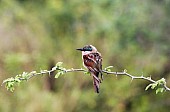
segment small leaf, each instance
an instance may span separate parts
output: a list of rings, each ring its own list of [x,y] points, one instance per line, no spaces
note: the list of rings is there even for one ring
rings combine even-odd
[[[16,75],[15,78],[19,78],[23,75],[20,74],[18,75]]]
[[[106,71],[111,72],[111,68],[113,68],[113,66],[109,66],[105,68]]]
[[[157,85],[157,83],[153,83],[151,87],[153,90]]]
[[[167,83],[166,82],[164,78],[161,79],[157,81],[159,85],[163,85]]]
[[[156,94],[161,93],[165,91],[165,88],[159,88],[156,90]]]
[[[113,66],[109,66],[104,69],[113,68]]]
[[[7,90],[11,91],[12,93],[14,90],[14,82],[7,82],[6,85]]]
[[[64,71],[59,71],[55,76],[55,78],[59,78],[59,76],[64,74]]]
[[[22,75],[23,78],[27,79],[28,75],[28,73],[27,72],[23,72]]]
[[[124,70],[125,74],[127,71],[125,68]]]
[[[64,62],[59,62],[55,65],[58,67],[62,67],[61,66],[63,63]]]
[[[152,85],[153,84],[149,84],[145,89],[146,90],[148,90]]]
[[[161,88],[161,93],[165,91],[166,91],[165,88]]]
[[[55,78],[59,78],[60,74],[61,75],[59,71],[55,76]]]

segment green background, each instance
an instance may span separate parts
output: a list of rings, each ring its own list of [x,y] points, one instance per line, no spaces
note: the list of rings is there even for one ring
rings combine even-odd
[[[151,76],[155,81],[163,77],[166,79],[168,85],[170,86],[170,0],[0,0],[0,82],[9,77],[12,77],[25,71],[30,72],[35,70],[39,71],[42,69],[51,69],[56,63],[60,61],[64,63],[64,67],[69,68],[83,68],[81,57],[81,53],[74,49],[81,47],[87,44],[91,44],[95,46],[102,55],[103,59],[103,67],[113,65],[113,71],[120,71],[127,69],[130,74],[137,76]],[[38,76],[22,84],[12,93],[8,91],[2,85],[0,88],[0,111],[3,112],[100,112],[98,111],[107,112],[169,112],[170,108],[170,103],[169,92],[162,93],[156,95],[154,90],[145,91],[145,87],[150,83],[143,80],[132,80],[126,76],[104,75],[104,80],[100,88],[100,94],[94,93],[92,81],[92,77],[79,73],[75,72],[69,73],[55,80],[47,75],[45,76]]]

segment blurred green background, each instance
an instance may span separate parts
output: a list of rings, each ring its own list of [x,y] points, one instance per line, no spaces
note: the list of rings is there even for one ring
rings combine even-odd
[[[129,73],[138,76],[142,75],[147,76],[151,76],[155,81],[163,77],[166,78],[167,84],[170,88],[170,0],[0,0],[0,82],[9,77],[14,76],[25,71],[29,72],[35,70],[46,69],[50,69],[59,61],[63,61],[66,68],[82,68],[81,53],[76,51],[75,49],[83,46],[89,44],[95,45],[103,57],[103,67],[114,65],[113,71],[121,71],[126,68]],[[35,77],[20,86],[12,93],[8,91],[2,86],[0,89],[0,112],[87,112],[97,112],[95,111],[109,112],[169,112],[170,108],[170,92],[156,95],[153,90],[145,91],[144,89],[149,82],[141,80],[135,80],[131,82],[130,78],[124,76],[104,75],[104,80],[101,85],[100,94],[94,93],[91,77],[83,74],[84,73],[69,73],[64,76],[54,80],[52,76],[48,78],[48,75]]]

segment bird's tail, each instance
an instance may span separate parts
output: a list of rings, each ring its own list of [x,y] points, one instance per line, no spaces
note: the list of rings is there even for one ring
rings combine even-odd
[[[93,74],[93,83],[94,89],[96,93],[99,93],[99,89],[100,79],[98,77],[98,72],[97,75]]]

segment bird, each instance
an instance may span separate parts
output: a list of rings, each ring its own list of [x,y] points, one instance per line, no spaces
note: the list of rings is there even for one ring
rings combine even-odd
[[[75,49],[81,51],[82,53],[82,58],[84,67],[88,69],[89,73],[92,75],[93,79],[93,83],[94,89],[96,93],[99,93],[99,86],[103,79],[102,70],[102,57],[100,52],[98,52],[96,48],[92,45],[86,45],[82,48]],[[99,79],[99,75],[100,73],[100,77]]]

